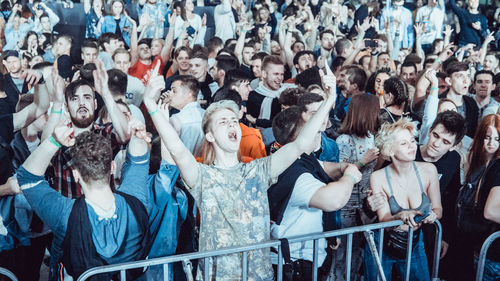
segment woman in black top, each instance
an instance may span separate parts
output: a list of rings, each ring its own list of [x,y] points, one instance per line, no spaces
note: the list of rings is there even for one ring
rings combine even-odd
[[[389,123],[394,123],[403,117],[408,116],[407,108],[409,100],[408,85],[407,87],[406,83],[399,78],[394,76],[390,78],[384,82],[384,95],[385,107],[380,110],[379,120],[380,124]]]

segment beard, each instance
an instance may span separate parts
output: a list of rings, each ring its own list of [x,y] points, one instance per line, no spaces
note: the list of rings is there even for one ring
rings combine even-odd
[[[86,128],[90,126],[94,121],[94,114],[92,113],[85,118],[80,118],[71,116],[71,120],[73,125],[78,128]]]

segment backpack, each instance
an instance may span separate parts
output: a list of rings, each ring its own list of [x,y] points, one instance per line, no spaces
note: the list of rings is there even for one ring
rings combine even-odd
[[[456,212],[457,226],[461,231],[470,232],[478,232],[488,231],[489,226],[484,223],[483,213],[484,207],[479,204],[479,193],[482,182],[490,169],[497,160],[492,160],[487,167],[482,167],[473,172],[468,181],[464,183],[460,189],[457,197]]]

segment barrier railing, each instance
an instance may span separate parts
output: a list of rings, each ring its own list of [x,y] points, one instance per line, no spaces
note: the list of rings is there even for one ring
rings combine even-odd
[[[486,260],[487,252],[492,243],[497,239],[500,238],[500,231],[497,231],[489,236],[485,241],[482,246],[481,249],[478,262],[476,276],[476,281],[482,281],[483,277],[485,264]]]
[[[8,269],[0,267],[0,276],[2,276],[2,275],[7,277],[11,280],[14,281],[18,281],[17,277],[10,271]]]
[[[126,270],[148,267],[158,265],[163,265],[163,280],[167,281],[169,274],[169,264],[176,262],[184,262],[195,259],[204,259],[203,274],[203,280],[209,280],[209,264],[208,259],[212,257],[238,253],[242,253],[242,280],[247,281],[247,272],[248,252],[265,248],[276,247],[278,252],[277,281],[283,281],[283,262],[281,244],[280,240],[271,240],[269,241],[245,246],[225,248],[211,251],[197,252],[151,259],[97,267],[88,270],[79,277],[77,281],[83,281],[88,279],[93,276],[104,273],[120,272],[120,280],[126,280]],[[364,233],[376,262],[380,280],[385,280],[385,276],[381,264],[383,245],[383,237],[384,229],[403,225],[402,220],[372,224],[318,233],[304,235],[288,238],[289,244],[298,242],[313,241],[313,271],[312,273],[314,281],[318,280],[318,260],[319,240],[325,238],[347,235],[346,264],[346,280],[350,280],[351,266],[352,241],[354,233]],[[439,258],[441,239],[441,224],[436,220],[436,239],[434,255],[435,256],[432,274],[432,280],[437,280]],[[411,227],[409,233],[405,280],[409,281],[412,245],[413,230]],[[373,236],[375,230],[379,230],[379,239],[378,248],[375,244]]]

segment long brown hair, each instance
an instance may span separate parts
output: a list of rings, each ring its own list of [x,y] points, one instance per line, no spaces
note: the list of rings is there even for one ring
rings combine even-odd
[[[378,127],[378,116],[380,112],[380,108],[378,98],[373,95],[365,93],[353,96],[349,104],[348,111],[339,131],[340,134],[356,135],[358,137],[367,137],[369,133],[376,134]]]
[[[468,157],[469,167],[466,176],[466,180],[468,180],[473,172],[482,165],[486,163],[486,155],[484,147],[484,140],[486,136],[488,127],[492,126],[496,129],[498,134],[500,135],[500,115],[494,114],[490,114],[483,118],[477,128],[470,150]],[[495,158],[500,156],[500,149],[498,149],[495,154]]]

